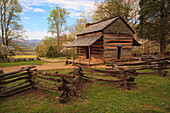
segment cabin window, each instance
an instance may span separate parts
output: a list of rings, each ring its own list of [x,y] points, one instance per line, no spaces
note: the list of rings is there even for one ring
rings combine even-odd
[[[89,47],[86,47],[86,59],[89,59]]]
[[[123,47],[117,47],[117,59],[121,59],[121,48]]]

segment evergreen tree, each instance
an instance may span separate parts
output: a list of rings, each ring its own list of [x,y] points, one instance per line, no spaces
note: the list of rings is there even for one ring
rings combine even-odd
[[[166,48],[166,42],[168,38],[168,34],[170,26],[169,22],[168,21],[170,18],[170,16],[168,14],[169,4],[169,0],[141,0],[139,6],[140,4],[140,9],[139,13],[140,17],[139,18],[140,22],[137,27],[138,36],[141,38],[146,39],[154,40],[160,43],[160,53],[162,56],[165,52]]]

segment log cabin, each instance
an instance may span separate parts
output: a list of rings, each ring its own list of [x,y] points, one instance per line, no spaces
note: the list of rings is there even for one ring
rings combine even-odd
[[[89,66],[91,62],[104,63],[109,61],[113,61],[118,59],[122,60],[123,59],[131,59],[132,57],[132,47],[135,46],[140,46],[140,45],[133,37],[133,35],[135,32],[124,20],[122,17],[118,16],[117,17],[94,23],[90,23],[86,24],[86,28],[83,30],[78,34],[77,35],[77,39],[67,45],[67,48],[73,47],[74,49],[76,46],[77,50],[77,58],[79,58],[79,63],[83,60],[89,62]],[[74,56],[73,58],[73,64],[74,62]],[[66,60],[66,64],[67,62],[69,60]]]

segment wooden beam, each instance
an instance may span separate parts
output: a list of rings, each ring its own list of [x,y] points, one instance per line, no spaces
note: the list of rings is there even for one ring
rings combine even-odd
[[[91,54],[91,49],[89,45],[89,64],[88,65],[90,66]]]
[[[73,46],[73,61],[72,65],[74,65],[75,53],[75,48]]]
[[[68,64],[68,48],[66,48],[66,63],[64,64]]]
[[[79,48],[79,65],[80,63],[80,46]]]

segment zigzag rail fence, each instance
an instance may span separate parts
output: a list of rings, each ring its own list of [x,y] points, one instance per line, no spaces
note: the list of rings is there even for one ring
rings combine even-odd
[[[31,89],[38,89],[56,93],[60,94],[59,99],[60,102],[63,103],[69,102],[72,96],[80,96],[79,93],[79,88],[83,82],[81,81],[85,80],[89,80],[93,79],[93,80],[111,83],[118,83],[120,84],[115,87],[124,87],[124,89],[130,90],[135,85],[136,85],[135,81],[135,77],[140,74],[157,73],[161,74],[160,75],[165,77],[167,75],[167,71],[161,71],[164,69],[168,69],[170,68],[165,66],[169,66],[169,56],[168,58],[160,59],[156,59],[148,60],[143,62],[135,63],[131,63],[117,64],[119,65],[113,64],[107,66],[111,66],[116,70],[106,70],[96,69],[78,65],[74,64],[79,68],[75,68],[72,72],[70,72],[67,74],[49,73],[39,71],[36,69],[32,69],[36,66],[24,67],[20,70],[8,73],[3,73],[3,70],[0,70],[0,97],[5,97],[17,94],[18,93]],[[129,70],[119,67],[122,66],[140,66],[140,68],[136,69],[129,69]],[[153,72],[137,72],[137,70],[144,70],[147,69],[152,69],[155,71]]]
[[[148,58],[141,58],[144,60],[141,62],[136,62],[138,63],[131,62],[133,63],[117,63],[119,64],[113,63],[106,66],[110,66],[113,68],[105,68],[108,70],[113,70],[113,69],[125,71],[127,72],[130,71],[134,73],[134,71],[136,75],[143,74],[159,74],[159,75],[164,77],[168,75],[166,74],[169,72],[163,70],[166,69],[170,69],[170,68],[166,66],[170,66],[170,61],[169,63],[170,57],[160,58],[159,58],[156,56],[151,56]],[[136,72],[139,70],[147,70],[145,69],[149,69],[154,71],[140,72]],[[129,69],[128,69],[122,68],[124,66],[128,66]],[[129,68],[134,68],[132,69]],[[120,67],[121,65],[122,67]],[[137,67],[134,67],[135,66]]]
[[[41,60],[41,59],[37,57],[38,58],[18,58],[16,59],[12,58],[4,59],[0,59],[0,63],[14,62],[18,62],[31,61],[36,61]]]
[[[71,97],[74,96],[80,96],[79,93],[79,87],[81,84],[83,80],[88,79],[94,79],[94,80],[106,82],[111,83],[119,83],[121,84],[116,87],[124,86],[126,90],[127,89],[131,89],[131,86],[136,84],[135,82],[134,84],[135,77],[131,75],[123,75],[121,71],[111,71],[95,69],[78,65],[75,66],[79,67],[75,69],[67,74],[50,73],[43,72],[36,70],[38,69],[32,69],[36,67],[34,66],[20,68],[22,69],[20,70],[8,73],[3,73],[2,69],[0,72],[0,97],[6,97],[11,96],[24,91],[31,89],[38,89],[56,93],[61,94],[59,97],[59,101],[62,103],[66,103],[66,102],[70,101]],[[109,77],[109,79],[105,79],[100,77]],[[110,78],[114,78],[115,79],[110,79]]]

